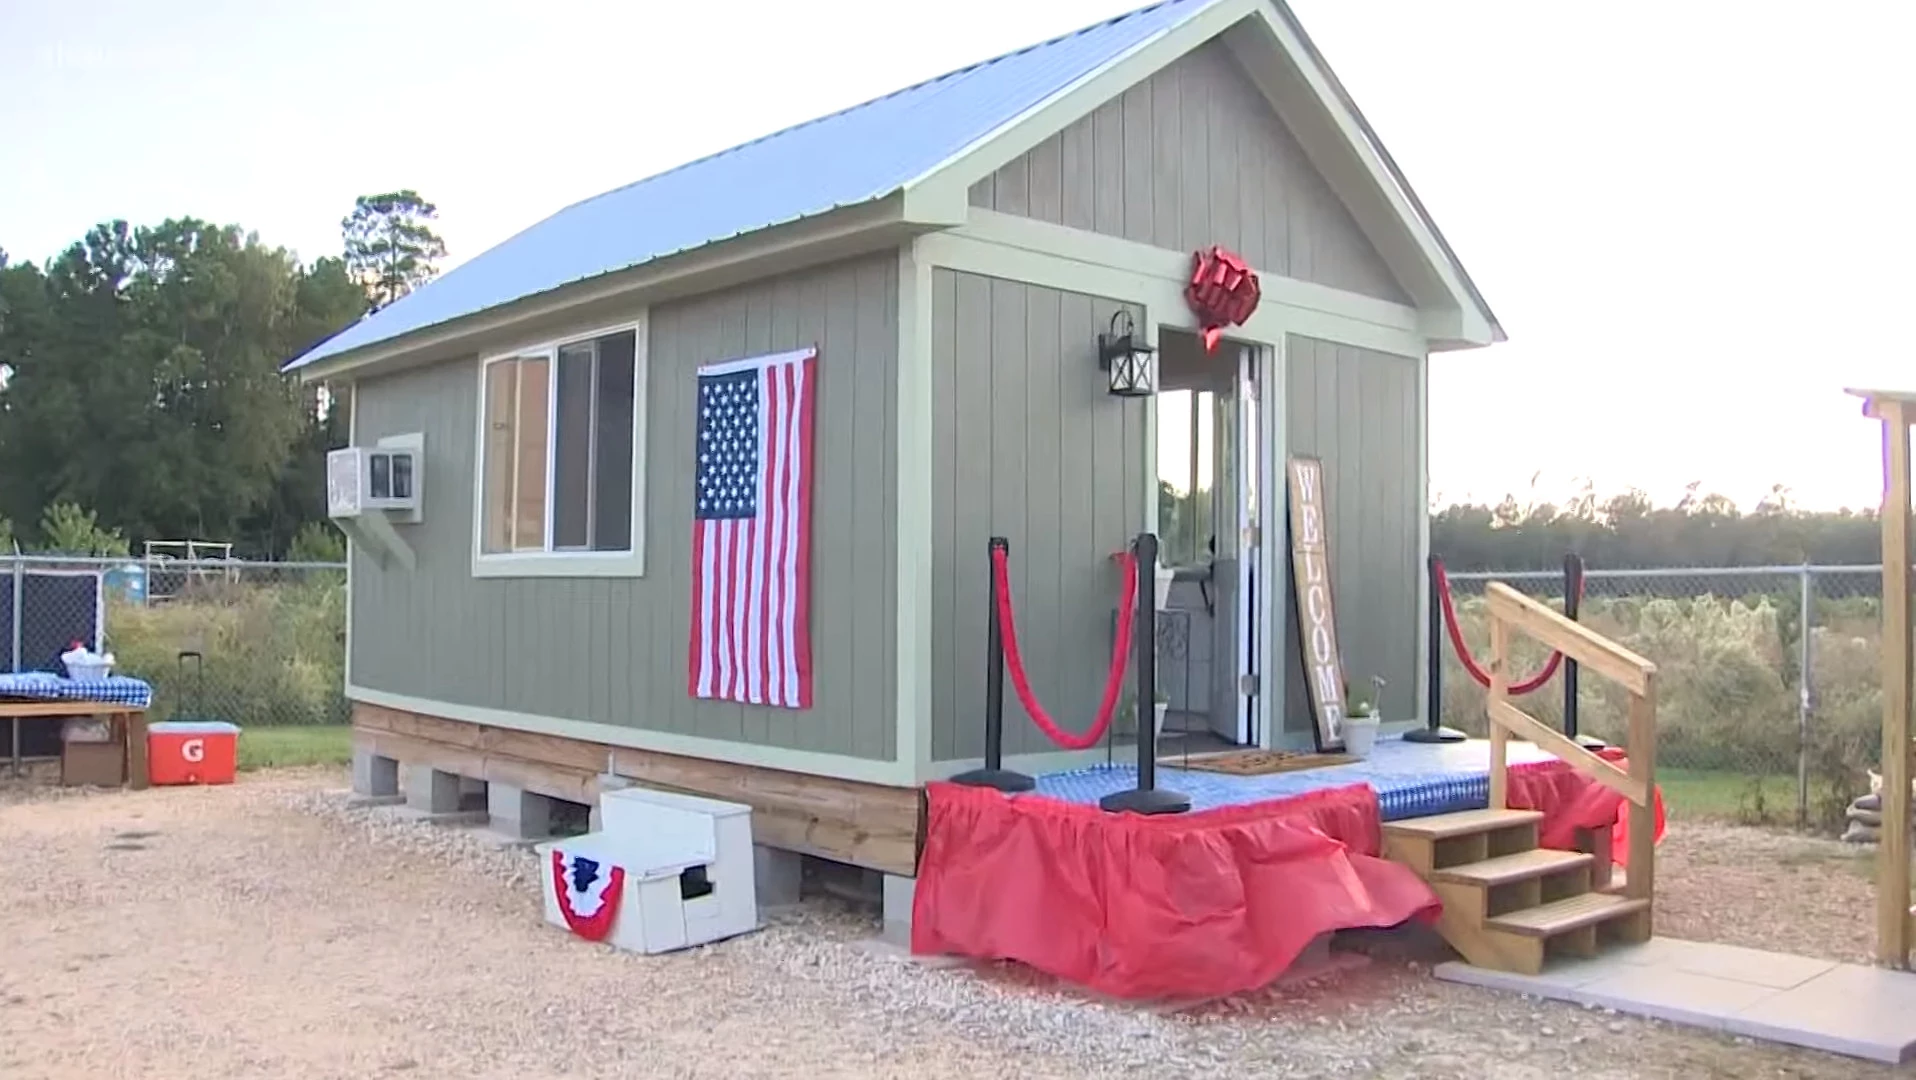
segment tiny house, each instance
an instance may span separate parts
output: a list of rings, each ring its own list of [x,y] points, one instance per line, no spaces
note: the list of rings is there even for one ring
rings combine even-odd
[[[1387,721],[1422,716],[1429,374],[1433,356],[1502,340],[1495,318],[1388,154],[1290,12],[1277,0],[1170,0],[958,71],[569,206],[312,349],[288,368],[350,400],[353,448],[401,451],[410,485],[403,504],[373,506],[346,476],[330,495],[352,539],[346,692],[354,704],[360,786],[389,788],[396,762],[522,794],[589,802],[613,775],[752,804],[760,843],[912,876],[921,784],[976,765],[982,751],[989,537],[1008,538],[1020,636],[1036,693],[1065,725],[1086,725],[1099,705],[1118,597],[1111,556],[1142,530],[1159,534],[1172,583],[1159,629],[1160,680],[1186,738],[1231,745],[1308,745],[1312,729],[1290,602],[1284,462],[1293,454],[1323,461],[1340,642],[1351,682],[1381,676]],[[704,539],[768,509],[727,500],[727,471],[783,453],[809,485],[787,514],[728,568]],[[1258,273],[1262,299],[1242,324],[1211,328],[1184,295],[1195,255],[1215,248],[1238,255]],[[736,694],[701,686],[701,624],[716,602],[766,605],[719,669]],[[1010,706],[1009,763],[1029,772],[1104,760],[1107,749],[1058,752]],[[1150,385],[1117,394],[1099,341],[1127,333],[1149,348]],[[723,382],[796,356],[783,381]],[[744,591],[727,602],[706,595],[719,578]]]

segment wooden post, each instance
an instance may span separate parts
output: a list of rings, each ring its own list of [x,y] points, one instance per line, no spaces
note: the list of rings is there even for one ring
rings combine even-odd
[[[1901,401],[1889,403],[1882,416],[1886,478],[1883,507],[1882,662],[1881,688],[1884,711],[1882,755],[1882,830],[1879,838],[1878,955],[1880,961],[1898,968],[1908,967],[1910,884],[1910,750],[1911,634],[1909,520],[1911,485],[1908,406]]]
[[[145,790],[149,785],[149,764],[147,752],[147,715],[145,709],[133,709],[122,714],[122,726],[126,741],[126,783],[131,790]]]
[[[1877,961],[1885,966],[1908,968],[1911,943],[1910,874],[1912,630],[1910,525],[1911,489],[1910,422],[1916,415],[1916,394],[1850,390],[1865,401],[1864,414],[1880,421],[1883,435],[1882,576],[1881,695],[1883,700],[1881,826],[1878,848]]]
[[[1490,745],[1489,795],[1488,809],[1501,810],[1507,808],[1507,748],[1508,732],[1499,719],[1497,706],[1507,701],[1510,645],[1510,628],[1504,619],[1493,611],[1489,622],[1491,654],[1490,681],[1487,698],[1487,716]]]
[[[1631,695],[1628,708],[1627,750],[1629,772],[1633,780],[1640,781],[1648,796],[1643,803],[1631,802],[1628,810],[1626,891],[1631,898],[1654,902],[1655,874],[1655,775],[1657,733],[1655,729],[1656,690],[1653,675],[1651,683],[1644,693]],[[1653,909],[1646,909],[1641,915],[1640,936],[1646,941],[1652,934]]]

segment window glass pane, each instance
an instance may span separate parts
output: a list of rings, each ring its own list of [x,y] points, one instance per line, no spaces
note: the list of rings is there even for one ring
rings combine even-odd
[[[557,405],[555,415],[554,454],[553,544],[555,549],[585,549],[590,535],[591,445],[593,430],[593,379],[594,346],[589,342],[563,347],[558,352]]]
[[[392,496],[398,499],[407,499],[412,497],[412,479],[413,457],[409,454],[398,454],[391,459],[391,474]]]
[[[550,392],[550,361],[545,357],[521,357],[514,443],[516,447],[512,550],[544,550],[546,516],[548,411]]]
[[[392,459],[390,455],[375,453],[370,456],[370,496],[374,499],[388,499],[392,497]]]
[[[508,508],[513,504],[516,395],[518,361],[504,360],[488,364],[485,374],[485,402],[486,430],[482,449],[483,461],[482,553],[508,552],[512,547],[512,518]]]
[[[635,332],[628,331],[598,339],[597,421],[595,435],[594,504],[592,548],[603,551],[624,551],[632,548],[631,523],[632,514],[634,449]]]
[[[1169,566],[1191,565],[1195,560],[1196,525],[1193,517],[1193,463],[1192,452],[1193,422],[1193,390],[1165,390],[1158,395],[1157,443],[1158,447],[1158,532],[1160,540],[1160,563]]]

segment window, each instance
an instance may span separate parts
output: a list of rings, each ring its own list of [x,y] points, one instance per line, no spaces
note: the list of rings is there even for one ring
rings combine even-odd
[[[487,560],[521,562],[512,556],[635,556],[634,511],[637,495],[636,428],[639,418],[639,329],[626,328],[488,359],[483,365],[479,543],[479,566]]]

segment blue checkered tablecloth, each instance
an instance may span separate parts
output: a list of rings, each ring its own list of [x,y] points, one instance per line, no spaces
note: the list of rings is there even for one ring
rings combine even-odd
[[[1159,765],[1157,786],[1189,795],[1194,810],[1261,802],[1357,783],[1366,783],[1377,793],[1382,821],[1387,821],[1481,808],[1488,804],[1489,743],[1481,740],[1444,744],[1407,743],[1397,736],[1380,736],[1369,758],[1351,764],[1258,776],[1240,776]],[[1094,804],[1104,796],[1136,785],[1136,766],[1112,764],[1037,776],[1037,793],[1075,803]],[[1532,744],[1511,740],[1506,759],[1512,765],[1554,760],[1554,756]]]
[[[46,672],[0,673],[0,698],[52,701],[78,701],[104,703],[144,709],[152,704],[152,687],[144,681],[130,677],[114,675],[95,680],[74,680]]]

